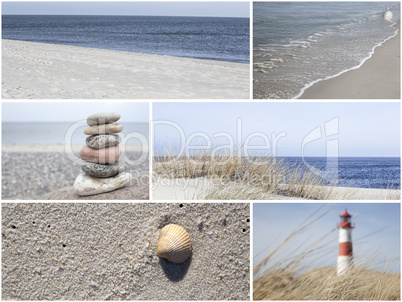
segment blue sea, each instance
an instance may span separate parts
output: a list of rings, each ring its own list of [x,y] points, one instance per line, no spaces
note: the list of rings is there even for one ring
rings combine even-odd
[[[400,188],[401,182],[400,178],[401,174],[401,162],[400,157],[346,157],[332,158],[328,159],[324,157],[308,157],[304,160],[314,168],[320,170],[318,174],[322,176],[329,182],[338,180],[337,186],[348,187],[368,188],[387,189],[396,189]],[[284,160],[291,165],[303,167],[307,171],[309,169],[301,157],[285,157]]]
[[[28,122],[24,123],[20,122],[2,122],[2,144],[65,144],[65,138],[68,132],[68,130],[75,122],[61,122],[57,123],[53,122]],[[122,122],[124,129],[122,132],[121,136],[136,132],[143,135],[148,141],[149,127],[148,123],[132,123]],[[83,130],[89,126],[85,125],[77,128],[72,134],[69,140],[72,144],[85,145],[85,141],[88,136],[84,134]],[[126,143],[135,145],[141,143],[136,139],[131,139]]]
[[[39,16],[17,15],[2,15],[2,38],[46,43],[70,45],[112,50],[183,57],[245,63],[249,63],[249,18],[186,17],[133,16],[53,16],[43,15]]]
[[[343,72],[360,65],[371,56],[375,47],[396,34],[397,28],[393,25],[400,21],[400,2],[323,2],[254,2],[253,37],[254,98],[261,98],[283,99],[296,98],[308,87],[315,82],[336,76]],[[393,15],[391,20],[384,19],[384,13],[389,10]]]

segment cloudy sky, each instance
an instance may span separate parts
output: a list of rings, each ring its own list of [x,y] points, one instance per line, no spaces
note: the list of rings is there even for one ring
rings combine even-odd
[[[144,122],[149,123],[149,104],[146,102],[95,102],[62,102],[57,101],[53,102],[8,102],[2,104],[2,122],[73,122],[85,119],[91,114],[99,112],[116,112],[121,114],[121,118],[119,122],[128,122],[135,123]]]
[[[272,264],[290,253],[296,254],[292,250],[300,251],[307,247],[311,247],[313,242],[319,239],[325,234],[330,233],[327,238],[319,241],[329,249],[325,253],[320,254],[313,259],[314,266],[320,267],[327,266],[336,266],[338,251],[338,231],[335,227],[340,220],[339,216],[347,209],[352,218],[355,228],[352,233],[353,249],[354,255],[364,260],[370,260],[373,269],[382,270],[390,258],[394,258],[388,270],[392,272],[398,268],[400,260],[400,205],[396,203],[328,203],[313,217],[317,217],[322,213],[329,211],[326,215],[313,224],[304,232],[299,235],[282,248],[272,260]],[[301,203],[297,204],[287,203],[254,203],[253,208],[253,247],[254,257],[261,252],[254,260],[254,266],[264,258],[292,232],[297,228],[299,224],[315,211],[320,208],[322,204]],[[262,252],[269,245],[268,249]]]
[[[199,16],[222,17],[249,17],[249,8],[250,4],[247,2],[149,2],[2,2],[2,14],[9,15],[17,14],[20,15],[134,15],[157,16]]]
[[[305,156],[326,156],[328,141],[337,140],[339,147],[339,156],[374,157],[400,157],[400,105],[396,103],[355,103],[351,102],[335,103],[328,102],[314,103],[299,102],[263,103],[250,102],[238,103],[220,103],[216,102],[194,103],[153,103],[153,121],[170,121],[178,125],[158,125],[154,127],[155,148],[159,148],[164,145],[175,146],[181,143],[179,127],[184,132],[187,138],[197,133],[202,133],[208,136],[214,145],[228,145],[228,139],[212,137],[222,132],[228,133],[233,139],[236,146],[243,145],[248,136],[254,133],[262,133],[269,139],[268,144],[271,148],[268,153],[275,149],[277,156],[300,156],[303,148]],[[249,145],[265,145],[264,139],[257,137],[249,140]],[[199,138],[195,142],[205,146],[205,140]],[[242,127],[237,126],[240,118]]]

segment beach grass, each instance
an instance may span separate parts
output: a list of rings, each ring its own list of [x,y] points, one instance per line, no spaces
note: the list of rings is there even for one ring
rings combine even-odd
[[[400,274],[395,274],[375,271],[358,267],[352,268],[349,274],[337,277],[335,267],[313,269],[299,276],[296,271],[282,269],[270,272],[263,275],[254,280],[254,300],[389,300],[400,300]]]
[[[335,241],[329,238],[335,228],[305,248],[300,246],[293,250],[289,248],[299,236],[317,221],[326,214],[318,210],[305,220],[282,241],[276,245],[272,244],[255,256],[267,252],[266,256],[254,266],[253,300],[400,300],[400,273],[387,272],[391,260],[390,256],[382,272],[370,269],[376,261],[376,256],[364,254],[359,257],[354,256],[353,265],[345,275],[337,276],[337,267],[319,267],[319,262],[321,258],[329,253],[335,255],[337,254],[337,245],[332,243]],[[318,212],[319,218],[311,218]]]
[[[206,152],[202,152],[192,156],[178,156],[171,152],[164,152],[164,155],[155,155],[153,165],[153,172],[163,177],[171,179],[184,178],[206,178],[213,183],[202,199],[219,200],[266,200],[268,195],[317,200],[341,200],[360,199],[357,188],[337,188],[338,180],[327,181],[312,172],[297,166],[287,163],[284,159],[271,156],[243,157],[236,154],[224,154],[216,155]],[[400,191],[389,189],[386,194],[382,194],[378,199],[400,199]]]

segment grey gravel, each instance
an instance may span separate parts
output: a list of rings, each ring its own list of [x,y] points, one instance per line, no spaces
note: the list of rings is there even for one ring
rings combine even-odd
[[[191,300],[249,300],[250,280],[250,250],[249,203],[244,203],[170,203],[107,203],[72,203],[68,204],[56,203],[7,203],[2,205],[2,300]],[[192,256],[182,264],[173,264],[155,255],[159,228],[173,222],[183,227],[190,235],[192,242]]]
[[[76,178],[81,173],[81,163],[77,164],[71,161],[65,153],[61,152],[2,152],[2,199],[23,199],[27,200],[34,199],[38,199],[44,194],[63,187],[72,186]],[[127,171],[138,171],[140,172],[149,170],[149,162],[147,160],[141,164],[136,166],[128,165]],[[126,156],[131,159],[139,158],[140,152],[126,152]]]
[[[101,164],[88,162],[84,162],[81,166],[82,170],[87,174],[96,177],[101,178],[105,178],[115,176],[125,171],[127,166],[123,163],[118,161],[113,164]]]
[[[121,138],[119,135],[109,134],[102,134],[100,135],[92,135],[86,138],[86,143],[88,147],[95,149],[99,149],[113,146],[117,145],[121,142]]]

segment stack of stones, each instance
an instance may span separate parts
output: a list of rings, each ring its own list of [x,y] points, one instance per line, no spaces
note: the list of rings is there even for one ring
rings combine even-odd
[[[80,154],[81,158],[84,162],[81,167],[84,172],[77,177],[74,184],[74,192],[79,195],[86,196],[109,192],[126,186],[130,181],[131,177],[130,173],[125,172],[126,166],[123,162],[119,162],[121,151],[119,145],[121,141],[121,137],[117,134],[123,130],[123,126],[116,123],[120,118],[120,114],[116,113],[97,113],[87,117],[87,123],[89,126],[84,131],[85,135],[90,135],[86,140],[86,145],[81,150]]]

